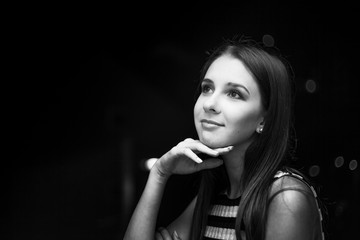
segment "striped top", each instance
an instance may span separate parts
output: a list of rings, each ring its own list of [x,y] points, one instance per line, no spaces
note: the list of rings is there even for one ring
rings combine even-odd
[[[236,240],[235,228],[235,224],[237,212],[241,197],[234,199],[229,199],[225,193],[219,195],[211,202],[211,206],[209,210],[207,225],[205,231],[204,240],[216,239],[231,240]]]

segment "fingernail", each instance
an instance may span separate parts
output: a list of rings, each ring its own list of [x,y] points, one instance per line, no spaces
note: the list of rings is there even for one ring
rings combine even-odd
[[[233,148],[233,146],[229,146],[225,148],[222,148],[224,149],[222,150],[227,152],[232,150]]]
[[[175,229],[174,234],[175,239],[181,239],[178,235]]]

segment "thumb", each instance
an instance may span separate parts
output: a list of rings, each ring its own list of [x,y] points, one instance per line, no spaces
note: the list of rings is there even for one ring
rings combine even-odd
[[[201,170],[210,169],[218,167],[223,164],[223,160],[215,158],[209,158],[211,159],[207,159],[202,162],[203,163],[197,164],[197,166],[199,171]]]

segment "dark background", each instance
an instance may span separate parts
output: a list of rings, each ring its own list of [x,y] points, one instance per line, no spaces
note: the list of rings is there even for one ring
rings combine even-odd
[[[3,158],[4,195],[6,200],[1,220],[3,236],[9,239],[121,239],[130,216],[145,184],[148,172],[143,168],[144,159],[159,157],[180,141],[188,137],[196,137],[192,113],[194,101],[193,96],[200,69],[206,57],[206,51],[216,46],[222,39],[236,35],[246,35],[260,42],[266,33],[274,38],[276,46],[290,62],[294,70],[297,89],[295,112],[298,143],[297,154],[299,167],[309,175],[312,168],[321,170],[311,178],[320,188],[320,196],[327,205],[328,213],[326,218],[328,239],[345,239],[358,234],[359,169],[349,170],[350,160],[359,160],[359,137],[358,56],[357,17],[352,6],[342,3],[338,6],[322,5],[318,7],[305,3],[288,5],[271,3],[254,2],[238,7],[232,5],[214,10],[191,7],[147,8],[131,8],[122,6],[102,8],[94,6],[23,6],[4,22],[7,31],[2,37],[8,41],[2,48],[7,51],[5,69],[10,74],[3,80],[4,104],[7,135],[5,149],[11,153]],[[168,223],[183,209],[194,193],[194,176],[174,176],[169,182],[159,217],[159,225]],[[318,85],[314,93],[307,92],[305,86],[306,80],[313,80]],[[336,168],[333,162],[340,156],[344,158],[344,163]]]

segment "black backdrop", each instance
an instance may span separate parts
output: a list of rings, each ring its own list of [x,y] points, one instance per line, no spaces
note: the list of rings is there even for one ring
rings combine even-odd
[[[3,116],[8,122],[4,127],[9,134],[5,150],[10,150],[10,157],[3,157],[4,195],[8,201],[2,219],[3,235],[15,239],[121,239],[132,211],[143,189],[148,173],[142,166],[145,159],[159,157],[178,142],[187,137],[195,137],[192,115],[193,95],[200,68],[206,56],[205,52],[227,37],[238,35],[249,36],[260,42],[265,34],[273,36],[276,45],[293,66],[297,85],[295,112],[298,143],[297,153],[299,166],[306,172],[317,167],[321,171],[312,178],[320,186],[321,196],[327,201],[329,213],[327,218],[329,239],[347,238],[357,233],[359,211],[358,196],[359,169],[350,170],[348,166],[351,160],[359,160],[359,123],[357,59],[355,52],[357,47],[355,21],[351,6],[331,7],[327,6],[315,7],[304,3],[289,5],[256,2],[238,7],[229,7],[210,11],[199,8],[197,10],[172,8],[162,10],[115,8],[52,6],[42,12],[32,5],[31,12],[25,7],[8,19],[5,25],[9,33],[3,36],[9,41],[2,47],[10,54],[5,57],[10,74],[4,79],[4,109],[9,110]],[[168,185],[159,216],[159,224],[166,224],[178,214],[194,194],[194,176],[174,176]],[[318,86],[313,94],[306,91],[305,82],[312,79]],[[345,160],[336,167],[333,163],[338,156]]]

